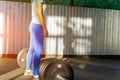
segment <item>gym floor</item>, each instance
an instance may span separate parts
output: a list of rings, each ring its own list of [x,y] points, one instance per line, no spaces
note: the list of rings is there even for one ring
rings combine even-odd
[[[66,58],[65,60],[71,64],[73,68],[74,72],[74,80],[120,80],[120,60],[118,59],[119,60],[101,59],[91,58],[91,59],[75,58]],[[30,78],[31,77],[27,78],[24,75],[23,77],[23,73],[24,71],[20,69],[18,65],[17,64],[16,59],[12,58],[0,58],[0,80],[29,80]],[[6,78],[8,77],[11,79]]]

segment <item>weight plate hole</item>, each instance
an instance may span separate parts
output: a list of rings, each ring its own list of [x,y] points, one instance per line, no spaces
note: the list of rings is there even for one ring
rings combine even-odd
[[[60,64],[58,64],[57,67],[60,68],[63,66]]]
[[[21,61],[24,61],[24,59],[21,59]]]

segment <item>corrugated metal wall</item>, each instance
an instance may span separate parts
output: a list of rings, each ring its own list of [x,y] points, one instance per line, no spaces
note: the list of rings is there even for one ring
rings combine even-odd
[[[120,16],[120,11],[116,10],[111,10],[92,8],[87,8],[77,7],[65,6],[51,5],[53,6],[48,6],[47,14],[46,18],[46,22],[48,29],[50,33],[50,37],[46,39],[49,41],[46,43],[47,49],[46,47],[47,52],[53,53],[66,54],[85,55],[110,55],[108,54],[115,55],[119,55],[120,49],[120,39],[119,35],[120,31],[120,22],[119,24]],[[54,43],[51,45],[50,41]]]
[[[90,8],[74,7],[68,6],[48,5],[45,14],[45,20],[49,33],[49,37],[45,39],[45,42],[44,49],[43,53],[60,55],[64,54],[73,55],[101,55],[114,54],[112,55],[120,54],[120,39],[119,35],[120,31],[120,22],[119,24],[120,16],[120,11],[116,10],[110,10],[102,9]],[[1,1],[0,2],[0,17],[1,23],[3,20],[3,25],[2,23],[0,24],[1,30],[0,37],[1,41],[0,42],[1,46],[0,47],[3,51],[0,52],[2,53],[11,54],[15,54],[19,52],[20,50],[29,46],[29,34],[28,30],[29,24],[31,17],[31,10],[30,3],[13,2]]]
[[[0,34],[4,36],[0,36],[1,45],[0,45],[2,49],[1,48],[0,50],[2,50],[1,53],[8,54],[13,54],[17,53],[22,49],[28,47],[29,44],[28,40],[29,42],[29,35],[28,28],[31,17],[31,13],[30,4],[28,3],[13,2],[5,1],[0,1],[0,12],[1,16],[0,18],[3,23],[2,22],[0,26],[1,28],[1,32]]]

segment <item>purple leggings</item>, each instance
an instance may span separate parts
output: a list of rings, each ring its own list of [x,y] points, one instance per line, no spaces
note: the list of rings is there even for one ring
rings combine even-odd
[[[32,57],[33,59],[33,75],[39,75],[38,72],[39,74],[38,70],[39,72],[40,57],[41,52],[42,54],[43,42],[44,38],[44,34],[42,26],[39,24],[31,23],[29,27],[30,35],[30,44],[28,53],[26,59],[26,70],[30,70],[30,68],[32,61]]]

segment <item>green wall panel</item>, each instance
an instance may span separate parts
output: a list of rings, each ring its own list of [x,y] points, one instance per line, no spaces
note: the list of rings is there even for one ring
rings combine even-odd
[[[74,0],[73,6],[74,5],[75,6],[88,7],[98,8],[109,9],[119,9],[120,11],[120,0]]]

